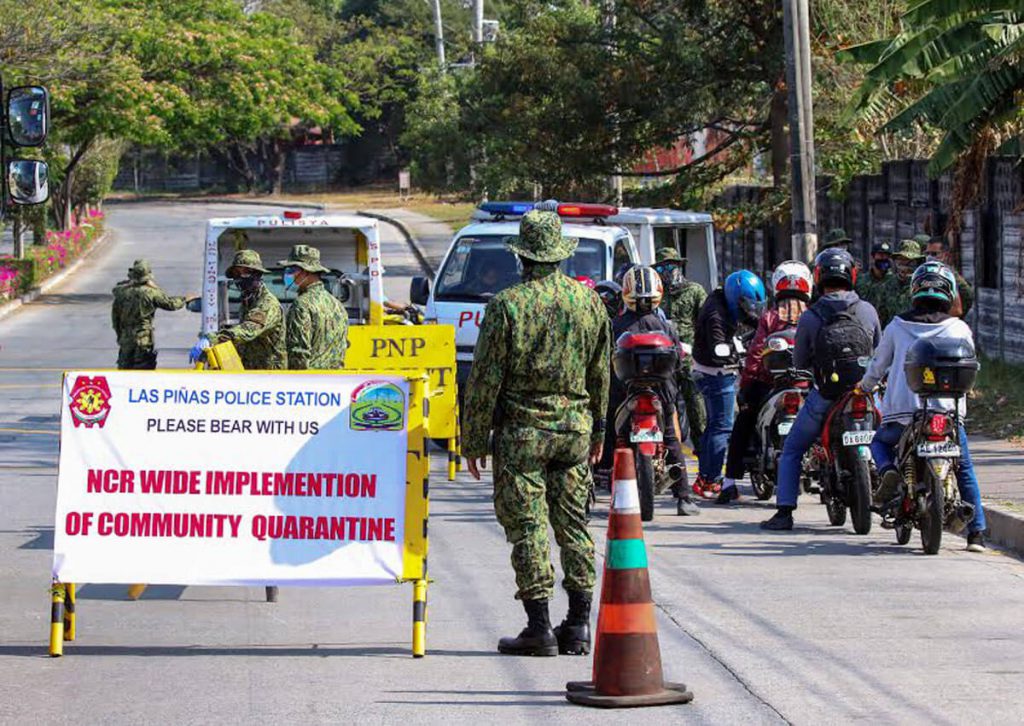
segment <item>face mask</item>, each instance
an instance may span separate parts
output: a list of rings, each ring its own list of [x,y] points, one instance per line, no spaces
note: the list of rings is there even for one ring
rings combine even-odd
[[[288,272],[286,271],[283,275],[283,281],[286,290],[292,288],[295,283],[295,276],[293,272]]]
[[[234,280],[234,286],[244,294],[249,294],[258,289],[260,282],[260,276],[250,276],[248,277],[239,277]]]
[[[874,264],[875,264],[876,269],[883,273],[887,273],[891,268],[892,264],[890,260],[876,260]]]

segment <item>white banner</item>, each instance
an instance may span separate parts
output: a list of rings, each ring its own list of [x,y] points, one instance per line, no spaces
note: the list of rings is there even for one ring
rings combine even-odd
[[[401,576],[405,514],[408,384],[400,378],[328,374],[247,374],[127,371],[107,372],[67,372],[63,387],[60,461],[54,547],[54,577],[63,582],[139,583],[197,585],[333,585],[393,583]]]

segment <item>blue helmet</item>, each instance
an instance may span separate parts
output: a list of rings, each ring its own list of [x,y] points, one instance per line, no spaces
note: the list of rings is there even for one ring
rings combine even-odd
[[[756,324],[765,308],[767,300],[765,287],[761,279],[754,273],[748,270],[741,270],[731,274],[725,279],[724,292],[729,312],[734,323],[742,322],[752,325]]]

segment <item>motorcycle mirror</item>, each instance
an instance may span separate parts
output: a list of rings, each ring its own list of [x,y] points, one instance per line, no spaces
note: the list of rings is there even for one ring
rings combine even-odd
[[[202,313],[202,302],[201,298],[194,298],[186,302],[185,306],[188,311],[194,313]]]
[[[768,340],[768,348],[774,351],[779,352],[787,350],[789,346],[787,341],[782,338],[772,338]]]
[[[715,356],[721,358],[726,358],[730,356],[731,351],[729,346],[724,343],[720,343],[715,346],[714,350]]]
[[[871,361],[871,356],[862,356],[858,358],[857,362],[860,367],[866,369],[869,365]]]

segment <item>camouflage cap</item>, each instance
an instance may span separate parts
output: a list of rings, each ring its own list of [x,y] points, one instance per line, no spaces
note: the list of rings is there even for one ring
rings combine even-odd
[[[871,250],[872,254],[882,254],[891,255],[893,250],[892,249],[892,245],[887,241],[882,241],[874,244]]]
[[[238,277],[238,269],[248,269],[257,272],[266,274],[270,272],[263,267],[261,258],[257,251],[247,249],[236,251],[231,265],[227,268],[226,276],[230,278]]]
[[[825,249],[837,246],[850,244],[854,241],[847,235],[845,229],[840,228],[836,228],[829,231],[824,240],[820,245],[820,249]]]
[[[307,245],[300,245],[292,246],[288,258],[277,263],[285,267],[293,266],[312,273],[326,273],[331,271],[320,263],[320,252],[318,248]]]
[[[135,281],[144,281],[152,278],[152,271],[150,263],[144,259],[137,259],[129,269],[128,274],[130,280]]]
[[[897,251],[893,253],[892,257],[910,260],[924,259],[925,255],[922,250],[920,244],[916,241],[912,239],[905,239],[901,241]]]
[[[656,250],[655,258],[655,262],[675,261],[676,262],[685,262],[686,258],[682,257],[680,253],[673,247],[666,246]]]
[[[558,262],[569,257],[577,247],[578,239],[562,237],[562,226],[560,217],[554,212],[531,210],[521,218],[519,236],[506,238],[506,245],[516,254],[523,258],[537,262]]]

